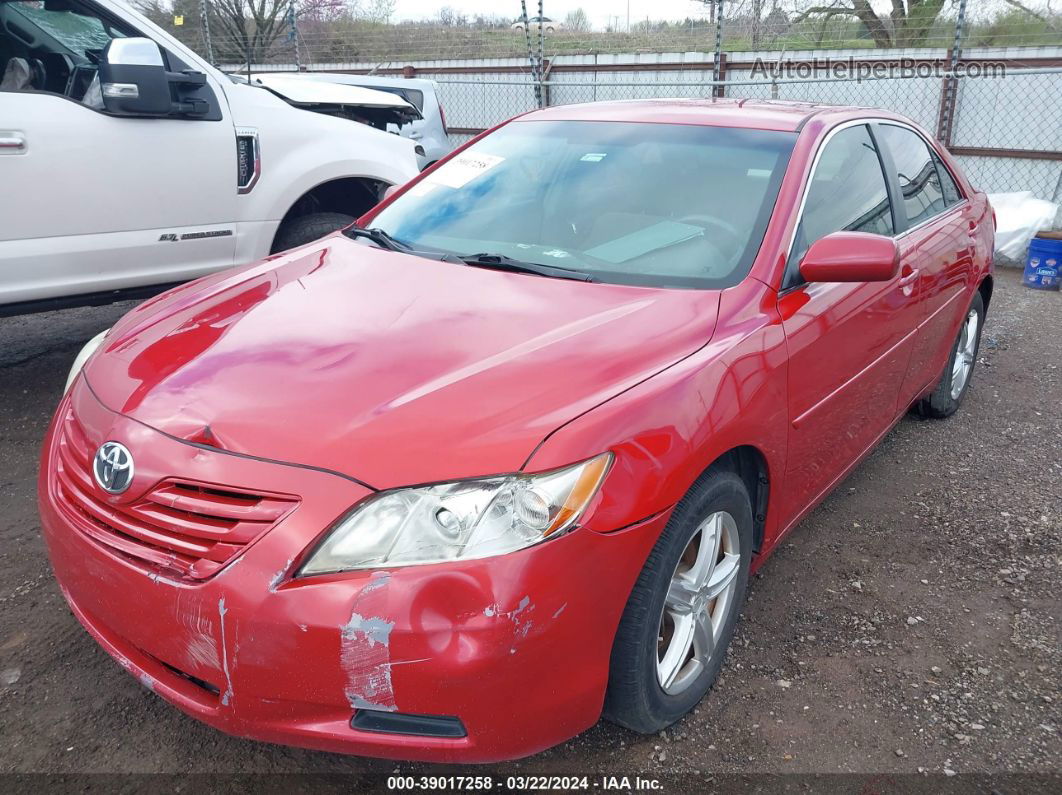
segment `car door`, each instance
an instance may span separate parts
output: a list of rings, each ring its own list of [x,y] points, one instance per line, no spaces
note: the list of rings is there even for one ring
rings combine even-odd
[[[0,94],[0,138],[11,143],[0,148],[0,305],[184,280],[232,264],[237,194],[235,133],[221,87],[208,76],[218,108],[213,120],[190,118],[137,118],[111,115],[86,103],[99,52],[113,38],[141,34],[93,4],[71,0],[55,11],[37,2],[16,1],[1,4],[0,32],[11,58],[39,64],[44,71],[34,82]],[[170,71],[189,67],[168,53]]]
[[[972,204],[963,197],[957,183],[923,137],[912,128],[895,123],[880,122],[874,128],[903,199],[896,207],[904,228],[898,239],[903,267],[918,272],[921,283],[922,317],[912,345],[910,364],[899,395],[900,408],[905,408],[940,375],[951,349],[959,321],[966,309],[963,299],[973,264],[975,223]]]
[[[798,262],[812,242],[832,232],[843,230],[895,235],[894,199],[876,142],[866,123],[839,127],[828,135],[814,164],[788,260],[779,305],[789,356],[789,429],[784,516],[794,518],[819,497],[894,423],[899,385],[907,370],[913,336],[919,320],[918,275],[906,272],[887,282],[803,284]]]

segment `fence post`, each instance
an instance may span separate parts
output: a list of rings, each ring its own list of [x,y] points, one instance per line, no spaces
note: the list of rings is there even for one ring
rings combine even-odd
[[[545,100],[544,87],[542,84],[544,77],[544,26],[542,22],[544,0],[539,0],[538,5],[539,15],[538,13],[539,20],[538,24],[539,30],[538,69],[538,73],[539,85],[537,94],[538,102],[538,107],[544,107],[544,98]]]
[[[957,107],[958,80],[955,73],[961,57],[965,18],[966,0],[959,0],[953,44],[946,57],[948,64],[948,72],[943,80],[938,121],[937,137],[945,147],[951,147],[952,141],[953,125]]]
[[[528,54],[530,71],[534,86],[536,107],[541,107],[541,81],[538,75],[538,69],[533,51],[529,27],[529,20],[527,12],[527,4],[526,0],[521,0],[521,4],[522,14],[521,18],[523,23]]]
[[[724,14],[724,0],[718,0],[713,5],[716,10],[715,21],[716,25],[713,73],[713,96],[721,97],[725,95],[724,88],[719,82],[725,75],[723,63],[722,42],[722,37]]]
[[[210,64],[214,65],[214,59],[212,47],[212,42],[209,23],[209,18],[207,0],[200,0],[200,12],[205,46],[207,59]]]
[[[297,19],[295,0],[290,0],[289,7],[290,29],[290,37],[294,45],[294,59],[296,71],[301,73],[300,45],[299,47]]]

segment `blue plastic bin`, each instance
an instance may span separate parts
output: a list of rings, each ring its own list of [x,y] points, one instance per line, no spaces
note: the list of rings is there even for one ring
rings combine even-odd
[[[1062,239],[1054,239],[1034,237],[1029,246],[1023,279],[1024,284],[1032,289],[1059,290],[1062,285]]]

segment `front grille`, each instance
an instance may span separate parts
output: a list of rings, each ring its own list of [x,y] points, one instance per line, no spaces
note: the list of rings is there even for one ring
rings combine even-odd
[[[67,410],[58,438],[55,485],[57,502],[78,530],[94,541],[146,567],[185,579],[201,581],[214,575],[253,541],[294,509],[299,500],[287,495],[264,494],[238,489],[220,488],[187,480],[172,478],[161,481],[132,503],[117,506],[106,502],[91,474],[91,463],[94,450],[72,411]]]

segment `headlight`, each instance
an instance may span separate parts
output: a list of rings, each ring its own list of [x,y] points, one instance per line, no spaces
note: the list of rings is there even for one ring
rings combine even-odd
[[[538,475],[513,475],[388,491],[370,498],[338,522],[300,568],[299,577],[347,570],[473,559],[508,553],[559,536],[572,529],[600,487],[612,460],[612,453],[605,453],[582,463]]]
[[[110,330],[109,328],[94,337],[85,344],[75,358],[68,375],[64,389],[64,394],[68,391],[73,382],[84,366],[86,362],[99,347]]]

